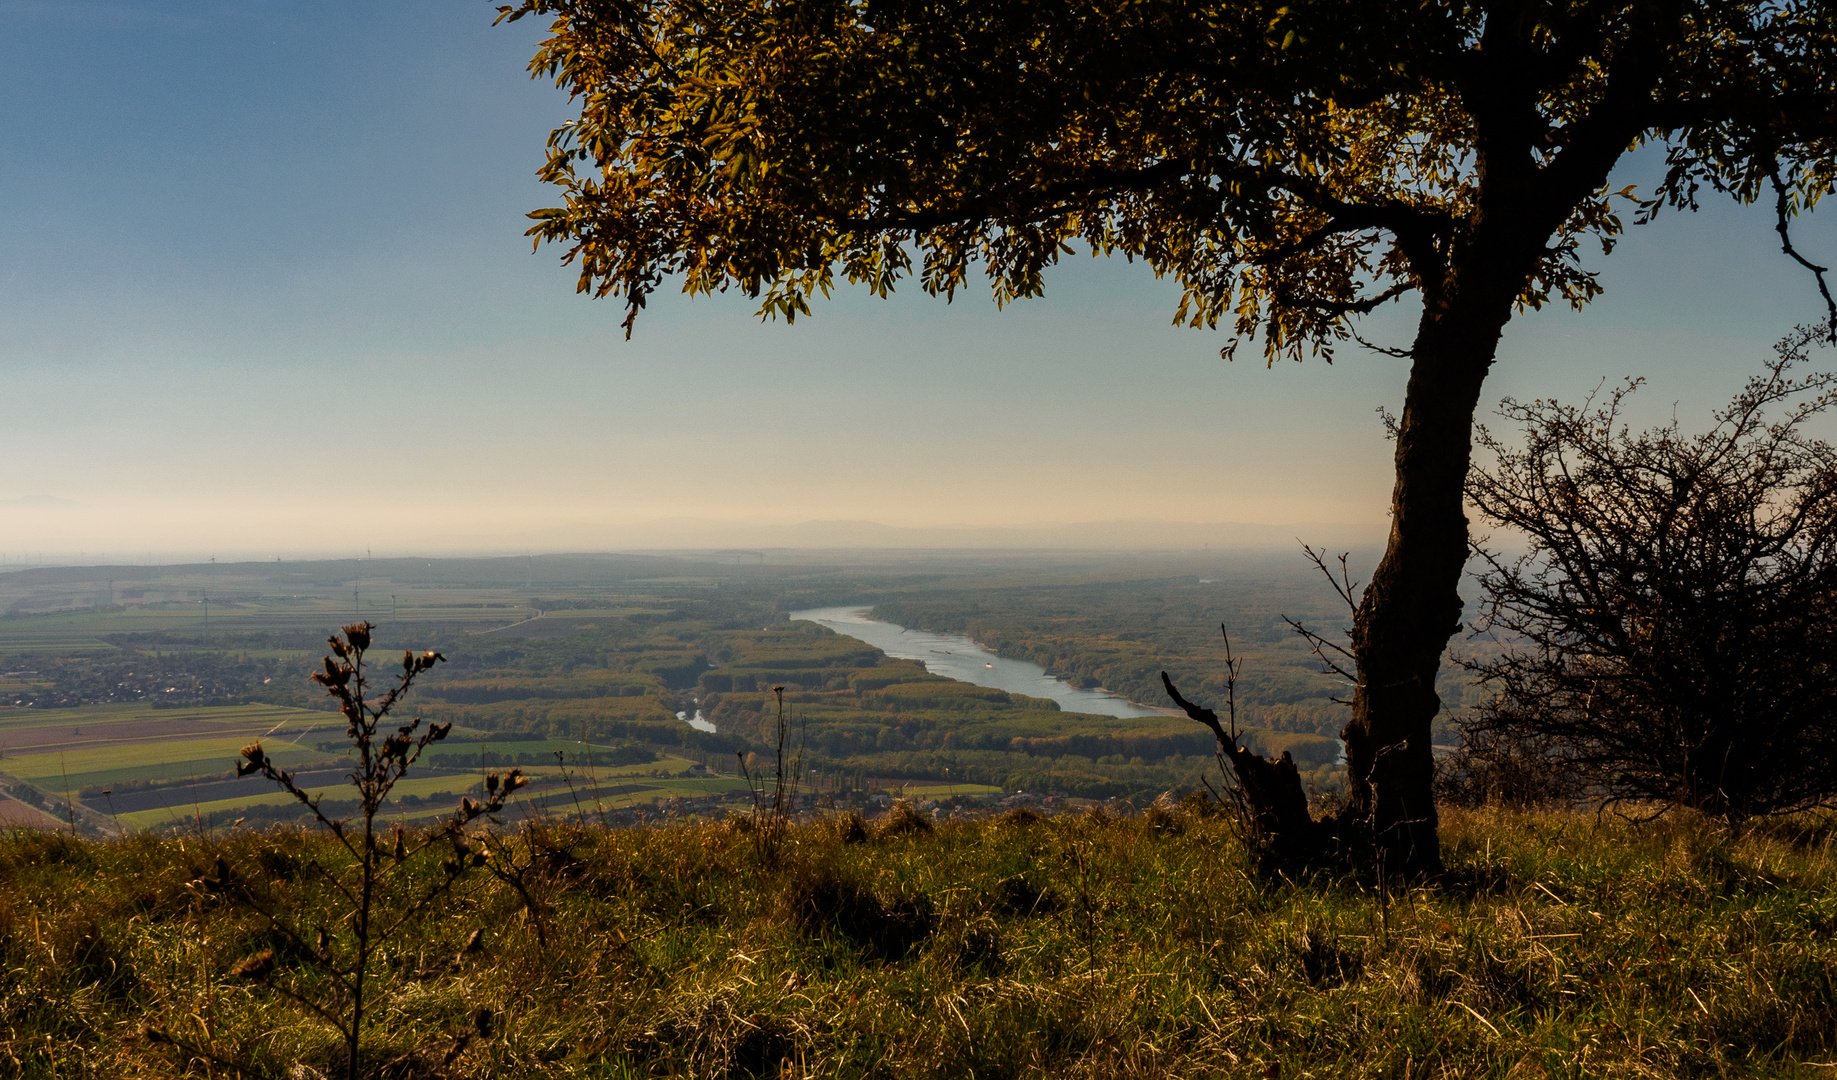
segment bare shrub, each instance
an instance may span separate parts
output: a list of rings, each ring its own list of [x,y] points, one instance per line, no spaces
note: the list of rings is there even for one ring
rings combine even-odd
[[[1470,760],[1484,764],[1504,792],[1553,766],[1568,770],[1596,796],[1686,806],[1729,820],[1802,809],[1837,795],[1837,476],[1837,449],[1807,433],[1810,423],[1837,403],[1837,374],[1794,375],[1823,327],[1797,331],[1776,346],[1776,354],[1700,435],[1685,435],[1676,422],[1633,433],[1622,416],[1636,380],[1576,408],[1553,401],[1505,402],[1500,412],[1522,429],[1523,446],[1509,447],[1483,428],[1478,439],[1497,461],[1469,477],[1469,498],[1489,522],[1526,538],[1525,553],[1513,560],[1485,550],[1483,628],[1504,639],[1504,653],[1471,665],[1498,695],[1465,723]]]
[[[1472,725],[1464,733],[1461,745],[1448,755],[1438,759],[1435,787],[1437,802],[1469,808],[1498,806],[1515,809],[1532,809],[1572,805],[1586,798],[1587,785],[1579,772],[1570,767],[1550,740],[1525,733],[1494,733]]]

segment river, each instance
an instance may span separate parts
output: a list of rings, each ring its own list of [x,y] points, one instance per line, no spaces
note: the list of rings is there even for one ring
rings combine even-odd
[[[1124,717],[1164,715],[1158,711],[1101,690],[1078,689],[1046,673],[1043,668],[1030,662],[1002,658],[965,636],[915,630],[868,618],[869,607],[844,606],[793,611],[789,618],[815,622],[839,633],[863,641],[892,657],[920,661],[932,674],[1015,693],[1054,700],[1066,711]]]

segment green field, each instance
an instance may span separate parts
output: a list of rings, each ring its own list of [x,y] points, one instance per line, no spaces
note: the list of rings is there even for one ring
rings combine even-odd
[[[298,741],[315,731],[337,733],[335,714],[272,706],[236,706],[171,710],[112,705],[73,709],[0,711],[0,744],[6,747],[0,770],[60,794],[125,781],[167,781],[222,772],[233,767],[241,747],[260,738],[282,765],[292,768],[332,756]]]
[[[240,798],[195,803],[185,798],[184,789],[175,789],[171,807],[120,814],[119,821],[125,828],[142,829],[167,824],[184,825],[198,815],[214,820],[249,808],[265,806],[286,806],[295,801],[293,796],[278,790]],[[462,794],[478,794],[483,785],[478,776],[449,774],[406,778],[395,785],[392,794],[395,803],[408,796],[428,797],[438,794],[450,794],[452,798],[449,803],[429,812],[450,813]],[[347,784],[333,784],[306,788],[309,795],[322,795],[329,803],[353,798],[354,789]]]
[[[1123,719],[1063,712],[1053,702],[955,682],[809,623],[790,623],[788,611],[846,601],[874,605],[923,625],[976,630],[1007,653],[1028,652],[1085,683],[1098,676],[1133,687],[1164,653],[1204,696],[1216,698],[1205,619],[1247,617],[1246,584],[1222,591],[1170,564],[926,559],[774,565],[667,556],[561,556],[530,559],[392,560],[173,567],[75,567],[0,574],[0,771],[106,814],[108,788],[128,824],[158,819],[144,792],[213,784],[233,768],[239,748],[258,738],[290,770],[326,769],[343,755],[343,726],[309,678],[332,630],[358,616],[377,621],[374,677],[384,686],[400,648],[436,648],[449,659],[418,684],[405,707],[456,731],[424,764],[543,767],[557,750],[575,754],[568,768],[642,783],[664,797],[704,790],[664,786],[649,758],[662,753],[731,773],[736,753],[769,769],[776,751],[777,687],[784,687],[789,757],[865,799],[870,788],[907,787],[931,797],[1018,790],[1082,797],[1150,799],[1165,790],[1193,790],[1215,765],[1209,733],[1178,715]],[[1266,627],[1246,636],[1248,744],[1266,754],[1290,750],[1313,784],[1329,791],[1343,772],[1314,677]],[[272,802],[199,797],[221,818],[241,805],[267,812]],[[1281,582],[1253,611],[1289,610]],[[717,730],[695,730],[680,718],[699,714]]]
[[[287,808],[293,797],[248,781],[249,792],[230,798],[199,798],[199,791],[224,783],[248,743],[260,740],[271,758],[288,770],[344,770],[352,762],[347,752],[322,750],[321,743],[342,744],[341,718],[335,713],[266,705],[155,709],[128,704],[77,708],[0,710],[0,735],[10,748],[0,760],[0,770],[56,796],[82,796],[86,804],[128,830],[228,821],[260,808]],[[572,804],[575,793],[594,807],[626,807],[674,797],[696,798],[746,789],[734,777],[685,778],[678,776],[695,762],[671,755],[640,764],[595,764],[620,750],[562,738],[489,738],[463,730],[454,741],[435,744],[429,751],[460,758],[478,754],[535,757],[537,762],[521,767],[534,783],[529,794],[545,802]],[[448,768],[422,769],[396,784],[388,813],[395,819],[450,813],[459,796],[480,789],[483,770]],[[351,800],[353,790],[343,781],[308,786],[305,790],[334,804]],[[157,806],[112,813],[116,806],[135,800],[159,802]],[[553,761],[557,751],[566,757],[565,767]]]
[[[969,783],[954,784],[946,782],[940,783],[913,782],[899,785],[898,792],[908,797],[920,799],[931,799],[948,797],[958,795],[979,795],[1000,794],[1004,789],[994,786]]]

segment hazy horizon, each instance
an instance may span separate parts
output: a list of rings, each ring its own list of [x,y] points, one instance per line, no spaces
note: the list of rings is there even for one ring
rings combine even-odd
[[[1324,522],[1180,522],[1127,520],[915,527],[860,520],[772,522],[694,518],[673,518],[629,523],[573,523],[520,533],[436,533],[370,545],[338,543],[337,526],[290,546],[264,545],[230,535],[217,545],[185,544],[179,532],[165,545],[19,546],[0,550],[0,571],[25,566],[153,564],[363,558],[520,556],[630,552],[702,552],[753,549],[764,551],[1106,552],[1131,553],[1299,550],[1299,543],[1336,547],[1368,547],[1383,542],[1384,526],[1374,523]],[[74,541],[103,534],[105,528],[85,516],[71,521],[62,534]],[[60,515],[86,515],[86,506],[59,506],[50,512]]]
[[[0,370],[11,406],[0,430],[0,552],[466,552],[630,545],[651,523],[698,519],[768,531],[814,521],[878,522],[895,529],[1011,529],[1041,522],[1329,522],[1383,529],[1391,487],[1391,448],[1374,410],[1401,404],[1405,363],[1345,345],[1334,360],[1265,366],[1250,343],[1235,364],[1218,359],[1227,334],[1170,327],[1179,291],[1138,264],[1073,255],[1047,275],[1047,297],[999,309],[975,291],[951,305],[906,286],[886,302],[846,288],[794,326],[758,322],[746,297],[656,294],[626,342],[618,304],[579,298],[555,248],[530,253],[524,213],[556,201],[534,178],[548,130],[569,116],[564,96],[523,73],[542,20],[493,29],[491,4],[293,5],[237,0],[181,10],[143,0],[38,5],[0,0],[10,28],[0,45],[6,155],[0,166]],[[1647,377],[1633,418],[1704,422],[1793,324],[1821,316],[1814,281],[1781,254],[1768,211],[1715,202],[1630,231],[1611,258],[1587,254],[1607,293],[1585,312],[1529,312],[1509,325],[1484,398],[1582,398],[1605,378]],[[1407,342],[1418,307],[1406,302],[1363,319],[1361,333],[1385,345]],[[1796,242],[1816,262],[1837,256],[1829,215],[1800,217]],[[1614,182],[1651,187],[1664,163],[1650,151],[1632,155]]]

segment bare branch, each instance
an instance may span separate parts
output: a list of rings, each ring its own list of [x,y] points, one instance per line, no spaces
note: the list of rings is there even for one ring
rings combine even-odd
[[[1356,666],[1356,658],[1349,651],[1319,634],[1307,628],[1300,622],[1286,616],[1282,616],[1284,622],[1309,644],[1313,653],[1323,666],[1326,673],[1334,674],[1355,684],[1358,680],[1356,676],[1349,672],[1326,654],[1327,650],[1339,653]],[[1337,703],[1341,699],[1333,698]]]
[[[1824,276],[1831,268],[1812,263],[1798,252],[1792,243],[1789,224],[1792,211],[1790,193],[1781,176],[1778,161],[1770,162],[1769,177],[1776,194],[1776,230],[1781,238],[1783,252],[1814,275],[1820,293],[1826,303],[1828,316],[1826,341],[1837,345],[1837,304]]]
[[[1326,564],[1324,551],[1318,552],[1309,545],[1303,543],[1303,549],[1306,556],[1327,579],[1334,590],[1346,604],[1350,612],[1356,617],[1358,605],[1354,595],[1361,584],[1350,581],[1348,564],[1349,552],[1341,553],[1338,557],[1340,570],[1338,578]]]
[[[1199,706],[1182,696],[1171,680],[1167,672],[1163,671],[1161,675],[1164,688],[1170,698],[1185,712],[1188,717],[1210,729],[1213,733],[1221,746],[1236,746],[1235,738],[1227,734],[1215,710]]]

